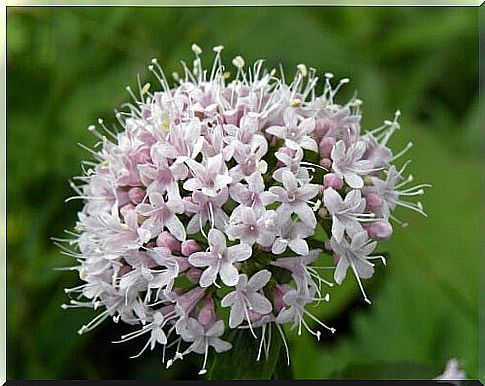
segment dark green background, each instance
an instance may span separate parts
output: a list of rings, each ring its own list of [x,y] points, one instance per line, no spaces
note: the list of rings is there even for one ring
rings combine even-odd
[[[434,184],[422,200],[430,217],[426,219],[402,209],[396,215],[411,224],[407,229],[397,229],[393,240],[382,247],[391,253],[387,269],[380,269],[372,280],[364,282],[374,304],[365,305],[352,278],[332,293],[332,302],[313,311],[338,330],[334,337],[324,337],[319,344],[312,337],[290,334],[293,376],[300,378],[360,377],[365,378],[432,378],[441,372],[447,359],[457,356],[470,377],[478,377],[478,209],[479,205],[478,110],[478,8],[33,8],[7,8],[8,190],[8,378],[194,378],[201,358],[181,362],[168,372],[161,367],[159,350],[128,360],[145,342],[121,345],[109,343],[128,329],[108,323],[93,333],[79,337],[75,331],[94,314],[87,311],[62,311],[59,306],[66,299],[62,289],[77,282],[76,274],[56,271],[52,268],[73,264],[50,242],[50,236],[62,236],[63,229],[72,227],[80,202],[63,203],[70,194],[67,179],[80,173],[79,162],[89,156],[76,143],[95,144],[85,128],[99,117],[114,122],[112,110],[128,99],[124,86],[134,86],[137,72],[145,80],[146,66],[155,55],[169,72],[180,69],[178,59],[191,60],[190,44],[199,42],[209,63],[211,46],[224,44],[226,64],[237,54],[243,55],[247,63],[264,56],[270,68],[281,62],[289,73],[300,62],[353,80],[342,93],[342,102],[355,88],[364,102],[363,127],[374,128],[400,108],[402,129],[391,144],[397,150],[411,139],[415,145],[410,154],[413,160],[409,168],[418,181]]]

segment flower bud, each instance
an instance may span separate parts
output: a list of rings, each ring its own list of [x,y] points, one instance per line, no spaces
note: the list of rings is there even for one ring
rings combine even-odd
[[[378,220],[371,223],[365,226],[366,229],[370,238],[381,241],[387,240],[392,236],[393,230],[391,224],[387,220]]]
[[[324,119],[317,119],[315,125],[314,133],[317,139],[318,138],[322,138],[328,132],[329,128],[329,126],[326,120]]]
[[[129,265],[123,265],[119,270],[117,276],[120,277],[124,276],[126,274],[132,270],[132,267]]]
[[[199,312],[198,319],[198,320],[206,329],[212,324],[216,317],[216,315],[212,298],[206,298]]]
[[[337,174],[333,173],[329,173],[324,176],[323,182],[324,184],[324,188],[333,188],[333,189],[338,191],[339,190],[343,187],[343,180]]]
[[[202,271],[200,269],[192,267],[186,273],[187,278],[192,282],[194,283],[198,283],[201,276]]]
[[[286,293],[288,291],[292,289],[292,287],[287,284],[279,284],[274,287],[272,291],[273,299],[274,310],[278,313],[284,308],[284,304],[283,297]]]
[[[319,164],[323,167],[327,169],[329,169],[332,165],[332,161],[328,158],[324,158],[320,160]]]
[[[201,251],[200,247],[196,241],[192,239],[184,241],[183,241],[181,245],[181,254],[187,257],[193,254],[193,253]]]
[[[145,191],[142,189],[138,187],[133,187],[135,188],[131,188],[128,192],[129,199],[130,199],[132,203],[136,205],[142,202],[145,196]]]
[[[259,247],[262,251],[270,253],[272,251],[272,247],[271,245],[269,246],[262,246],[260,245]]]
[[[319,146],[320,154],[321,156],[325,158],[329,158],[334,145],[335,145],[335,139],[332,137],[324,137],[320,142]]]
[[[137,164],[144,164],[149,163],[153,160],[151,160],[150,150],[147,148],[145,148],[141,150],[136,154],[136,160]]]
[[[374,213],[378,213],[381,209],[383,204],[383,200],[382,199],[377,193],[372,192],[365,195],[366,202],[367,206],[368,209]]]
[[[171,251],[175,251],[180,252],[181,247],[180,243],[173,235],[166,231],[162,231],[164,232],[161,232],[156,241],[157,246],[160,247],[165,247],[171,250]]]

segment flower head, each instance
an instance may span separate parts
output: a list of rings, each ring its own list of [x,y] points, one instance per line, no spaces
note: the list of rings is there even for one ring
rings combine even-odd
[[[411,148],[411,144],[395,155],[386,144],[399,127],[398,114],[379,128],[364,132],[361,126],[360,100],[353,98],[343,105],[335,103],[335,94],[349,79],[343,79],[334,87],[331,73],[325,73],[321,95],[317,95],[317,71],[300,64],[292,81],[288,83],[274,71],[265,70],[261,59],[248,69],[241,55],[233,59],[234,77],[229,76],[221,60],[223,46],[216,46],[213,67],[205,69],[201,60],[202,47],[193,44],[195,59],[191,68],[183,63],[183,75],[176,74],[172,85],[155,58],[147,68],[160,87],[140,83],[138,93],[127,87],[133,99],[116,117],[122,129],[112,133],[100,119],[98,127],[91,125],[89,129],[100,141],[79,177],[71,185],[76,194],[72,199],[83,199],[85,204],[79,214],[73,237],[62,250],[76,259],[81,285],[66,290],[72,300],[62,308],[87,307],[99,310],[98,315],[79,329],[80,334],[86,333],[108,319],[133,326],[134,331],[122,336],[121,342],[141,337],[146,339],[140,353],[162,346],[162,359],[167,366],[191,353],[205,355],[200,374],[206,373],[208,351],[222,352],[233,348],[226,331],[237,328],[247,329],[260,341],[256,361],[264,354],[268,358],[273,330],[280,334],[289,358],[283,324],[289,323],[301,333],[304,328],[319,339],[321,332],[314,329],[316,325],[335,332],[307,310],[308,306],[330,301],[325,289],[333,284],[325,273],[334,270],[334,282],[342,283],[351,267],[367,302],[361,281],[374,275],[374,260],[384,257],[371,255],[378,241],[392,237],[392,221],[402,224],[393,214],[397,207],[406,207],[424,214],[422,204],[408,201],[407,197],[422,195],[427,184],[406,188],[411,179],[402,177],[408,162],[398,169],[393,163]]]

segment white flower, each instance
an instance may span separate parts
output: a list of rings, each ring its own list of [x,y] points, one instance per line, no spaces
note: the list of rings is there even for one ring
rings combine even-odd
[[[216,321],[207,331],[195,318],[189,318],[181,336],[184,341],[193,343],[181,355],[182,357],[193,351],[198,354],[204,354],[204,360],[202,368],[199,372],[200,375],[207,373],[206,366],[209,347],[213,347],[216,352],[219,353],[227,351],[231,349],[233,345],[219,338],[224,334],[224,322],[221,320]]]
[[[302,222],[292,220],[281,217],[277,217],[275,223],[276,221],[277,236],[272,246],[272,253],[279,255],[286,251],[288,247],[294,252],[300,255],[308,255],[309,251],[308,245],[305,239],[313,234],[314,231]]]
[[[224,307],[231,307],[229,322],[229,327],[234,328],[240,325],[245,319],[249,321],[248,311],[250,310],[262,314],[266,314],[272,311],[272,303],[259,292],[269,281],[271,277],[271,273],[267,270],[261,270],[252,276],[249,280],[246,274],[240,274],[238,282],[234,291],[228,294],[222,299],[221,304]]]
[[[233,286],[237,284],[238,280],[238,271],[234,264],[248,259],[252,255],[252,250],[250,246],[246,244],[242,244],[226,247],[226,239],[223,233],[216,229],[212,229],[208,235],[208,240],[210,248],[209,252],[195,252],[189,258],[189,263],[196,267],[208,267],[201,275],[199,283],[202,287],[207,287],[215,283],[217,276],[219,275],[223,283],[228,286]]]
[[[333,161],[332,168],[340,177],[344,178],[346,183],[352,188],[359,189],[364,186],[362,176],[374,171],[373,166],[371,161],[363,159],[364,154],[366,150],[366,142],[362,141],[356,141],[347,149],[344,141],[341,140],[336,143],[331,152],[331,158]]]
[[[233,156],[237,163],[237,165],[231,169],[228,174],[232,177],[233,181],[239,181],[244,178],[251,176],[254,173],[259,173],[264,174],[267,170],[267,162],[261,159],[267,153],[267,142],[265,138],[258,135],[259,141],[255,141],[250,145],[242,143],[238,141],[233,142]]]
[[[263,209],[256,210],[251,207],[241,207],[234,211],[230,218],[229,224],[226,228],[226,232],[230,239],[238,239],[243,243],[250,245],[257,243],[262,246],[265,247],[271,246],[275,237],[274,233],[269,228],[268,224],[274,223],[274,211],[267,211]]]
[[[411,187],[412,188],[400,189],[413,180],[412,176],[406,179],[403,179],[402,174],[407,164],[405,164],[403,168],[399,171],[392,165],[387,172],[386,180],[382,180],[377,177],[371,177],[372,182],[376,193],[382,198],[383,202],[381,210],[382,216],[387,220],[391,215],[391,211],[395,209],[397,205],[411,209],[425,216],[426,215],[420,202],[414,203],[409,202],[402,199],[401,196],[418,196],[424,194],[423,188],[432,186],[428,184],[422,184]]]
[[[184,204],[178,192],[178,188],[168,187],[168,199],[166,202],[160,193],[156,192],[152,192],[149,196],[150,204],[143,203],[139,204],[136,208],[137,213],[147,218],[142,224],[141,229],[146,230],[151,233],[151,238],[157,237],[165,227],[169,230],[171,234],[181,241],[185,240],[186,236],[185,228],[181,221],[175,214],[179,214],[184,212]]]
[[[144,325],[141,329],[122,336],[120,341],[116,342],[125,342],[141,336],[147,333],[150,333],[150,336],[147,342],[140,352],[136,355],[130,358],[136,358],[142,355],[142,354],[150,345],[150,350],[154,350],[156,343],[164,345],[167,343],[167,338],[165,332],[163,331],[163,327],[166,321],[164,317],[161,312],[155,312],[152,317],[152,322]]]
[[[329,327],[305,309],[305,306],[315,300],[311,294],[304,292],[303,293],[293,289],[289,291],[283,296],[283,300],[286,307],[281,310],[276,319],[276,323],[280,324],[284,324],[289,322],[293,322],[293,328],[298,327],[298,335],[301,335],[302,325],[319,340],[321,335],[320,331],[313,331],[304,320],[305,315],[309,317],[323,327],[334,333],[336,329]]]
[[[297,149],[294,155],[290,156],[287,151],[282,151],[281,148],[275,153],[275,156],[279,161],[285,165],[285,166],[279,168],[273,173],[273,177],[276,181],[283,182],[283,173],[286,171],[291,172],[298,180],[305,181],[310,181],[310,176],[307,168],[301,167],[301,163],[303,159],[304,153],[301,149]],[[288,148],[285,149],[288,150]]]
[[[374,241],[370,243],[366,231],[363,231],[354,235],[350,244],[344,237],[339,243],[335,238],[331,238],[330,243],[331,247],[338,258],[338,261],[334,276],[335,281],[339,284],[341,284],[345,278],[348,268],[351,268],[357,280],[365,301],[371,304],[365,293],[360,278],[367,279],[373,276],[374,270],[374,264],[369,260],[376,259],[381,259],[385,264],[385,258],[382,256],[369,256],[375,248],[377,243]]]
[[[277,195],[281,205],[277,208],[276,213],[286,219],[290,218],[292,213],[296,213],[299,217],[301,221],[311,228],[315,228],[316,224],[316,218],[311,207],[309,205],[309,200],[316,196],[319,191],[318,185],[307,183],[300,183],[299,186],[297,179],[292,173],[285,171],[283,174],[283,187],[271,187],[270,192]]]
[[[319,256],[322,251],[319,249],[313,249],[303,256],[287,257],[279,258],[270,264],[290,271],[299,291],[303,293],[317,292],[320,296],[320,287],[322,283],[326,284],[331,287],[333,284],[321,278],[316,269],[310,266]]]
[[[354,97],[342,106],[334,102],[335,92],[349,80],[344,78],[335,88],[331,82],[332,74],[325,74],[322,95],[316,95],[317,76],[316,69],[300,64],[293,80],[288,84],[273,71],[266,71],[260,59],[248,70],[242,57],[235,58],[236,70],[231,78],[221,60],[222,45],[214,48],[215,56],[212,68],[203,68],[201,55],[203,49],[194,43],[195,60],[191,69],[183,63],[184,74],[173,73],[175,83],[171,86],[157,60],[153,58],[148,68],[161,87],[139,83],[138,91],[127,89],[133,99],[116,117],[122,129],[112,131],[99,119],[99,128],[93,125],[88,128],[99,140],[99,146],[90,151],[94,159],[85,163],[84,175],[76,178],[71,186],[77,195],[69,199],[84,199],[72,237],[62,251],[76,259],[81,285],[66,290],[72,300],[62,308],[81,307],[103,309],[78,332],[89,332],[107,319],[136,326],[137,330],[122,337],[123,342],[143,335],[150,336],[139,355],[147,348],[163,347],[162,361],[169,365],[191,352],[205,355],[201,373],[205,373],[210,346],[218,353],[230,349],[231,344],[220,339],[224,332],[224,322],[230,329],[247,327],[260,342],[256,360],[264,353],[268,359],[273,331],[280,333],[288,354],[282,323],[290,323],[301,332],[302,326],[319,339],[321,333],[310,329],[304,318],[308,318],[334,332],[304,308],[308,305],[330,300],[328,294],[322,294],[324,286],[333,286],[320,275],[323,269],[335,269],[334,280],[340,284],[351,266],[367,302],[360,278],[369,278],[375,270],[371,260],[382,256],[369,256],[377,244],[367,239],[383,240],[391,237],[393,231],[387,219],[396,220],[392,211],[399,205],[424,213],[421,204],[404,201],[404,197],[423,194],[424,184],[405,189],[411,178],[401,178],[406,165],[398,172],[392,165],[411,145],[394,156],[386,144],[399,126],[397,118],[362,136],[360,125],[360,101]],[[322,250],[313,246],[323,246],[322,232],[331,228],[332,234],[327,250],[332,250],[337,267],[320,266],[317,262]],[[165,362],[165,350],[175,346],[175,357]]]
[[[284,126],[273,126],[266,129],[266,132],[280,138],[284,139],[286,146],[293,150],[302,149],[307,149],[318,153],[318,146],[314,139],[308,135],[314,130],[315,124],[315,120],[312,118],[308,118],[304,119],[300,122],[298,122],[298,117],[293,108],[287,108],[284,113]]]
[[[248,177],[246,177],[247,185],[245,185],[239,182],[231,185],[229,193],[232,199],[243,205],[257,209],[262,208],[276,201],[277,197],[275,194],[264,190],[265,187],[263,179],[260,173],[255,172]]]
[[[184,189],[191,191],[200,190],[205,195],[209,197],[214,197],[233,180],[228,174],[227,166],[223,160],[221,153],[207,159],[207,162],[203,165],[189,158],[186,162],[194,176],[194,177],[187,180],[183,185]]]
[[[363,214],[366,206],[365,199],[362,198],[360,190],[351,190],[343,200],[339,193],[330,187],[324,190],[324,205],[332,217],[332,235],[338,243],[342,240],[345,230],[350,237],[364,230],[359,222],[375,216],[372,214]]]

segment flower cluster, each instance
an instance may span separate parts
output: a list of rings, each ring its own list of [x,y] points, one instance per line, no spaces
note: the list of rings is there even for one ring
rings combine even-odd
[[[79,333],[90,331],[108,318],[134,326],[136,330],[121,337],[120,343],[142,336],[147,340],[139,354],[160,344],[167,367],[191,352],[205,355],[200,374],[205,373],[209,348],[219,352],[230,350],[233,345],[224,339],[226,329],[247,328],[260,343],[258,358],[269,350],[271,328],[276,328],[284,340],[282,325],[289,323],[301,334],[302,326],[320,339],[319,327],[335,332],[306,309],[310,303],[330,300],[325,288],[334,284],[324,273],[334,271],[334,281],[340,285],[350,269],[358,282],[364,298],[368,302],[361,280],[373,276],[375,259],[385,261],[383,256],[373,255],[377,241],[390,239],[393,230],[390,220],[402,223],[391,214],[398,205],[424,214],[421,204],[407,201],[408,196],[422,195],[425,185],[406,187],[413,179],[403,177],[407,162],[400,169],[391,164],[411,146],[394,155],[387,146],[389,139],[399,128],[398,117],[371,131],[362,132],[360,126],[360,101],[355,97],[342,106],[333,99],[347,78],[332,86],[332,74],[325,74],[322,95],[316,96],[317,75],[315,69],[299,65],[291,83],[262,68],[262,59],[247,70],[242,56],[234,58],[235,76],[226,72],[221,61],[222,46],[214,47],[215,58],[210,72],[202,67],[200,46],[193,44],[195,59],[191,70],[184,64],[184,77],[174,73],[171,87],[157,60],[153,59],[149,69],[161,85],[160,91],[150,91],[150,84],[139,85],[138,96],[128,87],[134,101],[115,114],[123,131],[112,131],[100,120],[101,131],[94,126],[88,128],[101,141],[91,152],[96,161],[84,163],[84,173],[72,187],[85,204],[80,214],[67,253],[76,257],[82,285],[66,290],[72,299],[62,307],[89,307],[102,310],[94,319],[80,329]],[[165,351],[173,347],[174,356],[166,360]]]

